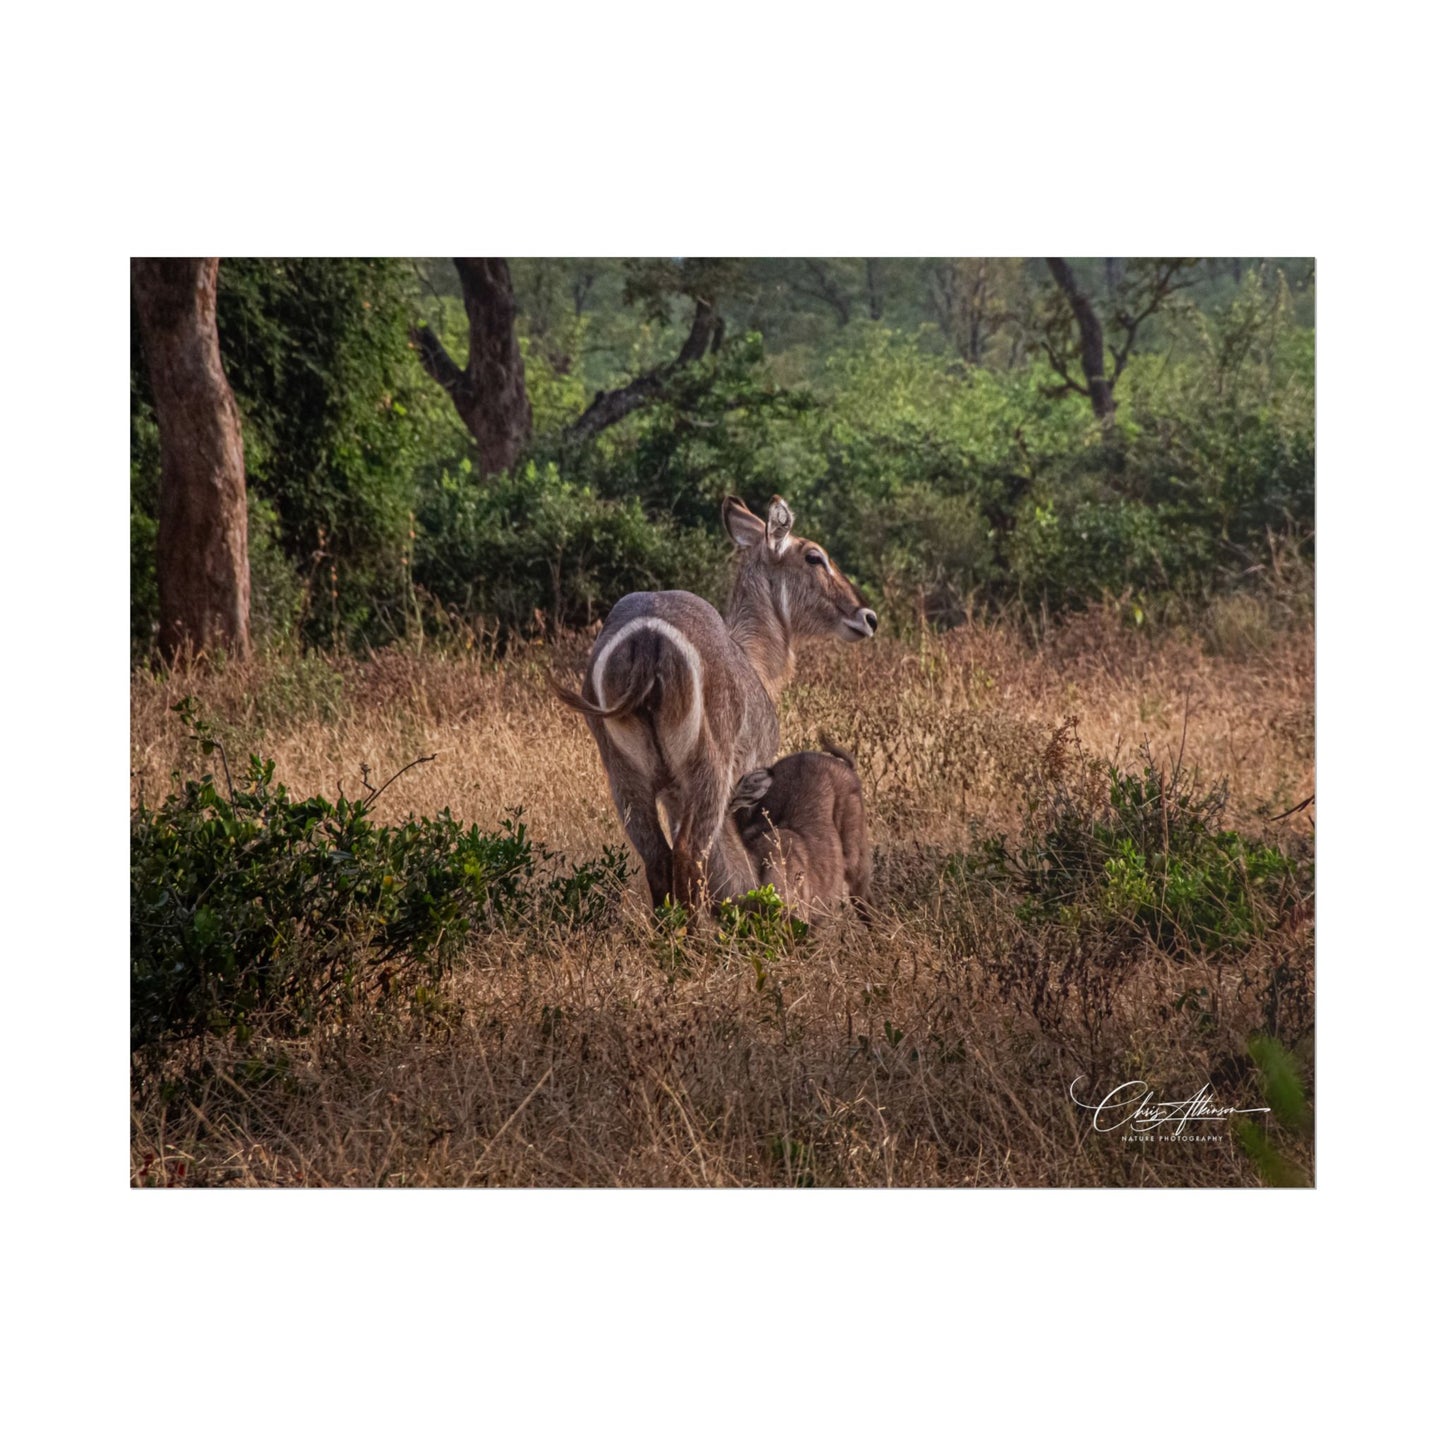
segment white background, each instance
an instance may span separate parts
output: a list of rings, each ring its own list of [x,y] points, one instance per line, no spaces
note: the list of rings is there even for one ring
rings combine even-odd
[[[33,9],[7,19],[3,473],[11,528],[5,577],[6,1135],[5,1404],[15,1438],[428,1439],[443,1431],[529,1440],[946,1437],[1119,1439],[1402,1432],[1420,1409],[1439,1292],[1433,1079],[1440,1025],[1438,607],[1441,385],[1435,44],[1404,5],[1342,11],[1275,5],[1031,7],[651,6],[342,9],[290,4]],[[132,254],[451,254],[1315,254],[1319,259],[1319,1187],[1311,1192],[562,1193],[272,1194],[131,1191],[127,1186],[127,258]]]

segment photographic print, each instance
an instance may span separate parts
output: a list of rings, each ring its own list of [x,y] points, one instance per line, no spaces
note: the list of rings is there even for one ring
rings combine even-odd
[[[1314,1185],[1315,264],[1310,258],[220,258],[131,260],[130,1167],[133,1187],[1251,1188]]]

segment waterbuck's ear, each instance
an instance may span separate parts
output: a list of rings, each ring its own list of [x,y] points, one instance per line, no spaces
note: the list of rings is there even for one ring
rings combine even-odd
[[[772,785],[773,777],[770,769],[760,769],[743,776],[736,785],[729,806],[730,811],[736,812],[754,805],[766,796]]]
[[[766,532],[765,523],[754,514],[739,497],[729,495],[723,502],[722,513],[725,527],[735,545],[741,548],[754,545],[763,540]]]
[[[769,547],[777,554],[781,554],[788,547],[793,524],[793,515],[788,505],[780,496],[774,495],[769,504],[767,517],[766,532]]]

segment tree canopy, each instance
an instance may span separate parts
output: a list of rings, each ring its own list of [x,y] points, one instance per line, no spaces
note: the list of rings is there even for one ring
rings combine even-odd
[[[901,616],[946,625],[972,607],[1060,610],[1110,600],[1145,618],[1251,582],[1286,549],[1309,561],[1314,499],[1313,263],[1255,258],[954,258],[302,260],[223,258],[216,286],[216,331],[244,442],[252,628],[258,638],[372,645],[422,629],[496,640],[594,621],[623,590],[674,585],[717,595],[726,558],[714,521],[721,496],[785,494],[843,565]],[[138,651],[154,645],[161,614],[157,568],[165,425],[138,337],[132,360],[132,621]]]

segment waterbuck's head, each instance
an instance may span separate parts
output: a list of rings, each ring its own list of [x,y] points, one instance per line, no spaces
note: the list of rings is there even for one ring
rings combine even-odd
[[[878,625],[876,613],[867,606],[861,593],[837,568],[821,545],[793,533],[793,514],[784,500],[776,495],[770,500],[765,521],[752,513],[742,500],[731,495],[723,502],[723,517],[728,533],[739,550],[740,565],[729,618],[771,611],[781,623],[784,637],[831,636],[851,642],[873,637]]]

